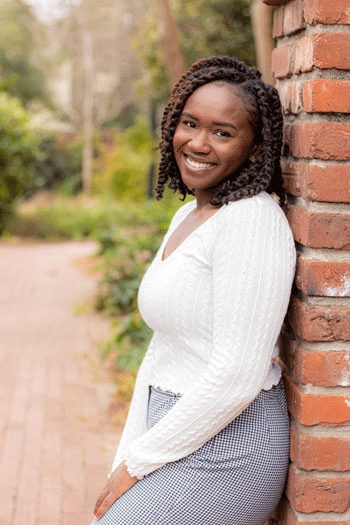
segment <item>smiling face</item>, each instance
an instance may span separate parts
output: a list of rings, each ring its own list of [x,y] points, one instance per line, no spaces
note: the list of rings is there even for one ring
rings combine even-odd
[[[212,196],[222,181],[238,169],[253,150],[253,139],[252,116],[245,107],[240,96],[236,95],[226,84],[213,82],[197,88],[187,100],[174,134],[173,141],[174,155],[181,174],[182,179],[186,186],[195,190],[196,196],[205,194]]]

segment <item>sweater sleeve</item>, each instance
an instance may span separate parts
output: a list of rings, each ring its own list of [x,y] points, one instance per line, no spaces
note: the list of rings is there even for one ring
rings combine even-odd
[[[262,200],[245,199],[236,203],[223,216],[212,250],[213,308],[213,344],[210,361],[204,371],[167,414],[154,427],[132,441],[126,453],[126,464],[131,475],[141,478],[169,462],[175,461],[195,451],[239,415],[254,399],[262,388],[270,366],[272,353],[288,306],[295,265],[295,249],[290,229],[282,212],[277,206]]]
[[[146,421],[148,398],[148,387],[150,383],[149,377],[151,376],[153,352],[151,343],[143,360],[136,379],[134,391],[127,418],[123,431],[113,463],[112,471],[123,461],[126,459],[126,452],[133,441],[146,432],[147,428]]]

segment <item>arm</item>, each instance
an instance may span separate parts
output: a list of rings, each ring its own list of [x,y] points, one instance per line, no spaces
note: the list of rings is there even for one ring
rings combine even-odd
[[[127,419],[117,451],[114,460],[112,470],[109,476],[106,484],[97,500],[94,511],[94,520],[99,520],[102,516],[114,502],[118,498],[138,481],[138,478],[130,475],[124,461],[127,450],[131,442],[139,437],[147,430],[146,423],[149,378],[153,360],[152,341],[144,359],[138,373],[131,403]]]
[[[261,390],[269,368],[274,345],[277,339],[288,305],[295,264],[295,250],[290,230],[282,213],[272,205],[260,200],[247,199],[235,204],[225,216],[225,223],[221,225],[213,253],[212,267],[213,277],[213,342],[212,357],[205,371],[182,397],[168,414],[151,429],[131,443],[126,455],[126,464],[131,475],[140,478],[169,462],[178,460],[196,450],[217,433],[245,409]]]
[[[135,386],[129,410],[127,418],[122,435],[113,463],[112,472],[119,466],[121,462],[125,460],[127,450],[132,442],[147,431],[146,421],[148,400],[148,393],[149,379],[152,368],[153,355],[152,342],[151,342],[149,347],[140,367],[136,380]]]

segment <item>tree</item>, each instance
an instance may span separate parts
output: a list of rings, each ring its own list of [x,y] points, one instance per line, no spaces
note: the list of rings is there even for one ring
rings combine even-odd
[[[168,0],[174,20],[179,30],[181,51],[186,68],[200,58],[215,55],[229,55],[234,56],[250,65],[255,65],[255,53],[249,9],[252,0],[203,0],[199,2],[195,0]],[[171,46],[171,41],[166,42],[159,39],[159,27],[160,11],[155,8],[160,4],[156,3],[150,9],[146,20],[135,38],[135,46],[140,57],[146,65],[147,75],[143,83],[143,92],[151,90],[153,97],[163,101],[169,96],[169,85],[176,81],[168,74],[169,82],[167,82],[166,72],[172,70],[173,63],[170,58],[172,50],[164,51],[164,45]],[[161,46],[163,53],[158,50]],[[180,75],[177,71],[177,80]]]
[[[272,34],[272,7],[267,5],[263,4],[261,0],[254,0],[251,6],[251,14],[257,60],[258,69],[262,72],[262,78],[266,83],[274,84],[274,79],[271,70],[271,58],[274,45]]]
[[[85,192],[89,193],[91,185],[92,155],[92,138],[96,129],[97,133],[105,123],[112,124],[126,107],[132,108],[136,103],[136,96],[130,88],[134,81],[138,77],[143,67],[136,57],[130,45],[130,36],[139,18],[141,7],[137,0],[130,0],[127,4],[110,0],[99,0],[98,4],[93,0],[80,0],[82,2],[69,5],[68,14],[54,25],[52,33],[59,43],[63,61],[69,61],[71,65],[71,107],[64,108],[77,128],[82,131],[84,144],[83,163],[83,187]],[[62,0],[62,7],[67,6],[66,0]]]
[[[173,87],[185,70],[185,62],[182,50],[181,49],[180,40],[177,25],[173,18],[171,9],[168,0],[157,0],[157,12],[159,16],[158,29],[158,38],[159,44],[162,50],[165,61],[165,66],[167,71],[167,75],[171,86]]]
[[[2,78],[6,83],[6,91],[11,95],[19,98],[26,108],[33,101],[40,101],[46,105],[50,105],[50,99],[46,85],[45,76],[42,69],[43,57],[43,47],[46,31],[44,26],[37,19],[31,8],[21,0],[3,0],[0,9],[0,73]]]

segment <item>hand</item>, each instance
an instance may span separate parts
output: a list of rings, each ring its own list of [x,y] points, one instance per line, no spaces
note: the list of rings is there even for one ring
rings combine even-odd
[[[100,519],[103,515],[114,502],[117,499],[134,485],[138,481],[138,477],[132,477],[127,470],[126,464],[122,461],[112,473],[109,478],[96,503],[94,511],[94,519],[96,520]]]

